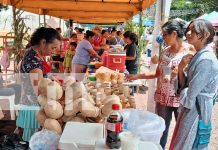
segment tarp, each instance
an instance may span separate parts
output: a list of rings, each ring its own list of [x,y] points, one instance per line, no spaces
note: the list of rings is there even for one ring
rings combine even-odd
[[[124,22],[132,18],[132,17],[156,2],[156,0],[71,0],[16,0],[0,0],[0,4],[1,3],[14,6],[14,7],[22,9],[26,11],[38,14],[44,15],[48,15],[56,17],[63,19],[71,19],[75,22],[82,23],[113,23]]]
[[[143,26],[154,26],[154,20],[148,19],[143,19]],[[139,15],[135,15],[133,18],[133,23],[135,24],[139,24]]]
[[[218,12],[214,11],[208,14],[205,14],[201,16],[198,18],[196,19],[204,19],[210,21],[213,25],[214,26],[218,26]]]

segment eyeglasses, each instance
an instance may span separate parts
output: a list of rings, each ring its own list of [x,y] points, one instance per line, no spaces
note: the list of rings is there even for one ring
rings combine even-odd
[[[186,32],[186,34],[188,33],[191,34],[195,34],[193,33],[198,34],[198,33],[193,27],[192,29],[188,29]]]

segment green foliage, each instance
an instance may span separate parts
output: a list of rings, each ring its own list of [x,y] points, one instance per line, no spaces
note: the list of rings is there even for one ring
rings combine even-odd
[[[0,4],[0,12],[8,9],[8,6],[6,6],[1,3]]]
[[[185,10],[183,11],[190,10],[199,10],[195,13],[184,15],[176,16],[185,20],[192,20],[206,13],[209,13],[213,11],[218,11],[218,4],[217,0],[200,0],[202,1],[196,0],[174,0],[172,1],[171,10]]]
[[[23,18],[20,16],[22,15],[24,11],[22,10],[18,10],[20,9],[13,8],[13,28],[14,32],[10,34],[14,34],[15,39],[14,40],[14,46],[15,50],[13,52],[15,53],[13,53],[15,57],[14,64],[15,62],[15,70],[18,63],[19,63],[22,58],[22,56],[20,54],[20,50],[24,48],[24,45],[25,41],[28,42],[30,38],[30,34],[29,36],[28,32],[30,29],[31,28],[27,27],[25,23]]]
[[[124,28],[125,31],[132,31],[133,33],[134,29],[134,24],[132,20],[127,22],[126,23],[126,24]]]

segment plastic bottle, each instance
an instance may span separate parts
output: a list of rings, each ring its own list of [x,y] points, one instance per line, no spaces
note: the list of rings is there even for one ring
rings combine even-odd
[[[111,149],[119,149],[121,147],[121,143],[119,135],[122,131],[123,122],[123,118],[119,112],[120,106],[118,104],[114,104],[113,103],[112,108],[113,111],[112,111],[107,119],[106,126],[106,131],[107,135],[106,140],[106,145]]]

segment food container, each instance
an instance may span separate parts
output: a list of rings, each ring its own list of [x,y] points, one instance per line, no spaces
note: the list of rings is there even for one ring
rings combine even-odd
[[[95,69],[95,64],[88,64],[87,68],[88,67],[90,69]]]
[[[124,72],[126,68],[125,64],[126,60],[126,54],[124,53],[117,53],[119,54],[115,53],[110,53],[108,54],[107,63],[107,67],[110,69],[114,70],[118,70],[120,72]]]
[[[90,77],[89,75],[89,80],[92,81],[96,81],[97,80],[95,76],[91,75]]]

